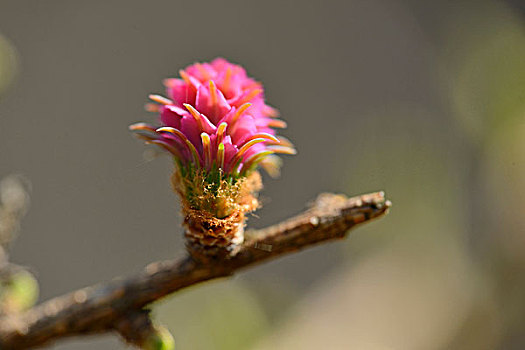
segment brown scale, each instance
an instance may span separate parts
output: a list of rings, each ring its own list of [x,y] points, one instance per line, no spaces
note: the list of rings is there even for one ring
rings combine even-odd
[[[227,191],[230,195],[226,198],[213,197],[215,212],[194,208],[185,200],[183,183],[177,171],[171,179],[175,190],[182,199],[182,212],[184,219],[186,246],[193,258],[203,262],[212,259],[223,259],[234,256],[238,251],[244,240],[245,214],[258,208],[259,203],[256,197],[258,192],[263,187],[259,172],[254,172],[245,179],[238,182],[235,191]],[[217,212],[229,214],[224,217],[218,217]],[[210,198],[204,198],[203,203],[210,204]]]

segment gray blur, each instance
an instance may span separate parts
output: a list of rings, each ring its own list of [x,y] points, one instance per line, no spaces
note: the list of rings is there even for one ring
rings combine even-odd
[[[493,237],[506,219],[491,212],[493,193],[509,182],[498,177],[499,154],[486,154],[485,149],[496,149],[487,136],[497,122],[483,115],[485,94],[473,101],[468,97],[477,93],[477,83],[455,79],[470,58],[469,43],[478,48],[485,34],[509,25],[510,48],[523,44],[524,21],[517,9],[497,1],[422,3],[407,0],[337,1],[60,1],[0,0],[0,33],[16,52],[16,59],[6,61],[16,73],[0,95],[0,177],[19,172],[32,182],[31,206],[11,255],[14,261],[32,267],[40,282],[42,300],[91,284],[136,272],[151,261],[183,255],[178,200],[168,184],[172,167],[167,156],[151,157],[151,151],[130,135],[126,126],[137,121],[152,121],[156,118],[142,109],[149,93],[163,93],[161,81],[194,61],[205,61],[221,56],[244,66],[250,75],[264,83],[268,103],[279,109],[289,128],[282,132],[295,143],[299,155],[285,158],[280,179],[265,178],[264,205],[248,223],[258,228],[293,215],[321,191],[343,192],[350,195],[384,189],[394,205],[390,216],[354,232],[346,242],[326,245],[252,269],[219,284],[224,290],[243,294],[245,305],[257,305],[254,335],[243,345],[225,346],[220,337],[199,328],[206,315],[196,298],[188,300],[182,320],[170,322],[170,314],[184,312],[175,307],[160,310],[181,349],[293,348],[284,339],[305,339],[302,350],[318,341],[346,337],[345,333],[299,332],[302,317],[334,322],[319,310],[330,310],[321,295],[353,274],[352,269],[382,249],[413,266],[419,264],[419,258],[436,247],[435,256],[452,256],[455,263],[438,271],[464,271],[465,278],[452,279],[453,291],[464,290],[466,276],[480,276],[468,286],[475,291],[458,299],[462,306],[488,289],[492,294],[478,298],[480,304],[464,306],[461,316],[443,314],[440,302],[448,303],[456,294],[441,294],[422,303],[421,314],[410,298],[406,303],[414,322],[395,322],[405,314],[399,306],[392,323],[370,331],[371,339],[398,349],[517,349],[525,346],[523,303],[509,304],[514,299],[498,289],[525,290],[525,283],[518,277],[500,281],[500,272],[520,276],[525,269],[519,237],[524,223],[510,223],[504,243]],[[413,343],[383,334],[404,334],[433,318],[432,312],[439,312],[447,327],[453,318],[453,327]],[[118,337],[108,336],[59,342],[53,349],[125,349]],[[396,283],[403,280],[410,292],[399,294],[418,297],[418,285],[410,285],[412,279],[389,274],[388,263],[378,270]],[[213,284],[183,292],[182,299],[195,293],[213,304]],[[380,349],[367,341],[351,344],[343,340],[325,348]],[[191,346],[181,335],[219,339],[209,345]],[[523,154],[518,151],[508,172],[523,174]],[[184,329],[185,319],[198,319],[189,331]],[[506,247],[494,253],[486,246],[501,246]],[[446,289],[447,281],[428,290]],[[347,327],[361,321],[354,314]],[[509,175],[521,186],[521,175]],[[341,291],[339,302],[352,296]],[[510,321],[505,314],[507,309],[515,311]],[[514,125],[522,125],[523,120],[509,118]],[[520,67],[521,50],[513,63]],[[392,304],[404,305],[401,295]],[[437,272],[427,260],[430,275]],[[221,318],[235,317],[226,311]]]

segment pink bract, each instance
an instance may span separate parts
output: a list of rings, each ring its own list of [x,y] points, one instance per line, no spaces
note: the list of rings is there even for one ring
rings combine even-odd
[[[241,66],[233,64],[222,58],[217,58],[209,63],[196,63],[179,72],[181,78],[169,78],[164,81],[167,97],[156,95],[150,95],[150,99],[157,103],[147,105],[147,110],[159,112],[160,127],[142,123],[131,125],[130,129],[149,143],[157,144],[172,154],[181,166],[196,169],[204,169],[208,171],[221,169],[224,174],[235,176],[245,176],[260,164],[271,174],[278,170],[279,160],[274,154],[295,154],[295,150],[290,142],[284,138],[276,135],[275,128],[282,128],[287,125],[277,117],[279,112],[266,104],[264,98],[264,90],[261,84],[248,76]]]

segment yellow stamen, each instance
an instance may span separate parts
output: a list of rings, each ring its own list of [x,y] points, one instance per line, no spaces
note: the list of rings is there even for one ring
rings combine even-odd
[[[150,94],[148,97],[152,100],[156,102],[164,105],[168,105],[173,104],[173,101],[165,97],[158,95],[154,94]]]
[[[187,139],[186,140],[186,144],[190,150],[191,153],[195,164],[196,166],[200,166],[200,158],[193,144]]]
[[[277,119],[273,119],[268,122],[267,126],[277,128],[286,128],[287,126],[286,122],[282,121],[284,120]]]
[[[242,156],[249,148],[258,143],[264,142],[267,140],[263,138],[257,138],[247,142],[241,147],[236,155],[237,156]]]
[[[290,147],[282,146],[274,145],[276,146],[268,146],[268,150],[269,149],[276,153],[285,154],[295,155],[297,152],[294,148]]]
[[[201,131],[205,130],[204,129],[204,124],[200,113],[192,106],[188,104],[183,104],[186,109],[187,109],[197,122],[199,126]]]
[[[273,143],[278,144],[280,143],[278,138],[268,133],[258,133],[254,134],[247,139],[246,142],[257,138],[263,138],[267,140],[265,141],[271,141],[273,145]]]
[[[217,96],[217,91],[216,86],[212,80],[209,80],[209,85],[211,97],[212,104],[215,105],[217,104],[218,97]]]
[[[280,116],[278,110],[270,106],[266,105],[263,107],[263,111],[268,117],[273,118]]]
[[[264,91],[261,89],[252,89],[247,95],[241,99],[238,103],[242,103],[247,102],[251,100],[258,95]]]
[[[192,84],[191,85],[191,80],[188,74],[183,70],[179,70],[179,74],[184,81],[189,85],[191,86]]]
[[[135,136],[140,139],[144,140],[146,144],[151,143],[150,141],[152,140],[156,140],[156,138],[144,135],[138,134],[135,135]]]
[[[217,115],[218,107],[218,100],[217,89],[215,83],[211,80],[209,80],[209,84],[211,99],[213,115]]]
[[[156,129],[156,132],[169,132],[169,133],[182,136],[184,138],[186,138],[186,136],[181,132],[177,129],[172,127],[161,127]]]
[[[162,127],[155,130],[158,132],[168,132],[177,136],[183,142],[184,142],[188,150],[192,156],[194,160],[195,165],[199,166],[200,162],[200,159],[198,155],[197,151],[194,146],[183,133],[179,130],[175,128],[171,127]]]
[[[158,104],[152,103],[146,103],[144,107],[147,112],[159,112],[160,110],[160,106]]]
[[[278,140],[279,140],[279,144],[282,146],[292,147],[293,148],[294,146],[292,142],[285,137],[281,136],[277,136]]]
[[[242,105],[236,110],[236,111],[232,119],[231,124],[232,125],[236,123],[239,118],[252,104],[250,103],[246,103]]]
[[[220,143],[218,147],[217,156],[217,160],[218,166],[220,169],[224,169],[224,159],[225,151],[224,144],[222,143]]]
[[[217,133],[217,143],[222,143],[226,129],[228,125],[227,123],[223,122],[218,126]]]
[[[171,88],[169,87],[174,87],[175,85],[175,79],[173,78],[168,78],[163,80],[163,85],[166,87]]]
[[[244,144],[239,150],[233,158],[230,164],[234,167],[236,166],[241,159],[243,155],[249,148],[258,143],[260,143],[265,141],[267,140],[262,138],[258,138],[249,141]],[[234,170],[236,169],[231,169]]]
[[[132,131],[137,131],[142,130],[146,131],[155,132],[156,130],[155,128],[145,123],[137,123],[132,125],[131,124],[128,128]]]
[[[146,142],[146,143],[159,145],[174,155],[180,158],[181,158],[181,156],[179,150],[168,144],[159,140],[152,140],[148,142]]]
[[[268,150],[257,154],[255,154],[248,158],[246,161],[243,165],[241,170],[241,174],[246,174],[249,170],[255,166],[267,156],[273,154],[273,151]]]
[[[208,134],[203,132],[202,134],[201,132],[201,137],[203,146],[204,162],[204,166],[207,167],[210,165],[211,161],[211,145],[210,138]]]
[[[222,86],[223,84],[222,89],[224,91],[228,91],[230,83],[232,72],[231,67],[228,67],[226,71],[224,80]]]

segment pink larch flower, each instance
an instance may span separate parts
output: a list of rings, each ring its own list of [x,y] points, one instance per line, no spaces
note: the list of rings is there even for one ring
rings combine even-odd
[[[204,169],[209,172],[220,170],[224,177],[237,178],[247,176],[261,163],[270,174],[276,173],[279,165],[279,159],[270,155],[278,153],[294,154],[295,150],[289,141],[276,135],[274,128],[282,128],[287,125],[281,120],[276,119],[278,113],[275,109],[265,104],[262,85],[248,76],[243,68],[218,57],[210,63],[196,63],[179,72],[182,78],[171,78],[164,80],[168,98],[157,95],[150,95],[151,99],[159,104],[147,104],[148,110],[160,112],[160,128],[144,123],[134,124],[130,128],[149,142],[160,146],[172,153],[181,168]]]
[[[148,142],[162,147],[173,155],[177,168],[172,179],[174,188],[181,195],[188,247],[194,257],[232,255],[243,241],[243,230],[246,212],[254,210],[258,207],[257,194],[261,187],[260,178],[256,169],[259,164],[273,176],[277,173],[281,161],[275,154],[296,154],[293,146],[286,138],[276,135],[275,128],[282,128],[287,125],[277,118],[277,111],[265,103],[262,85],[248,76],[243,68],[218,57],[210,63],[196,63],[179,72],[181,78],[171,78],[164,81],[167,96],[149,95],[156,104],[147,104],[147,110],[160,113],[159,126],[142,123],[131,125],[130,129]]]

